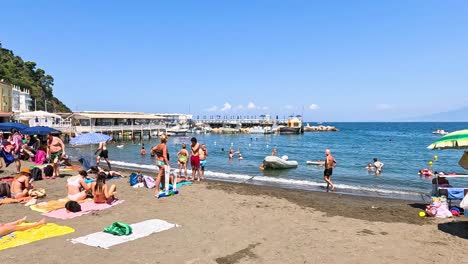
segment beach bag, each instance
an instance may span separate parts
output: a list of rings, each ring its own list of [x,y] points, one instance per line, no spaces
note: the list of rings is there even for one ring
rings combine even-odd
[[[41,188],[36,188],[29,190],[29,192],[28,193],[30,197],[38,198],[42,198],[46,196],[46,192],[45,189]]]
[[[44,171],[44,176],[47,177],[52,177],[53,175],[54,170],[52,165],[48,165],[43,169]]]
[[[460,203],[460,208],[467,209],[468,209],[468,193],[467,196],[466,194]]]
[[[10,184],[6,182],[0,182],[0,197],[5,197],[9,198],[11,197],[10,188]]]
[[[37,181],[44,179],[42,177],[42,170],[39,168],[34,168],[31,170],[30,179],[34,179],[32,180]]]
[[[132,229],[130,225],[128,224],[123,223],[119,222],[114,222],[109,226],[103,229],[104,232],[119,236],[128,235],[129,235],[132,233]]]
[[[133,173],[132,173],[129,178],[130,187],[131,186],[133,186],[139,183],[143,182],[143,176],[141,174]]]
[[[11,163],[13,163],[15,159],[13,155],[12,154],[7,152],[7,151],[4,150],[6,149],[2,149],[1,151],[1,155],[4,159],[4,161],[6,165],[7,168]]]
[[[150,176],[144,175],[143,176],[144,183],[147,188],[151,188],[150,189],[155,187],[156,186],[155,179]]]
[[[460,159],[458,164],[463,168],[467,170],[468,170],[468,151],[467,153],[466,150]]]

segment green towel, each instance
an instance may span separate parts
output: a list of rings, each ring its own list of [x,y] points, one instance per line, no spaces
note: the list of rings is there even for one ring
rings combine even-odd
[[[128,224],[123,223],[119,222],[114,222],[109,226],[105,228],[104,227],[104,232],[119,236],[128,235],[129,235],[132,233],[132,229],[130,225]]]

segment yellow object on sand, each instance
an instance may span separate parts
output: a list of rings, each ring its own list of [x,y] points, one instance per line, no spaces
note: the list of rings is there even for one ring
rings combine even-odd
[[[419,216],[421,217],[425,217],[426,215],[426,213],[421,211],[420,213],[419,211]]]
[[[4,236],[0,238],[0,251],[8,248],[12,248],[48,238],[60,236],[75,232],[73,228],[66,226],[62,226],[52,223],[47,223],[47,224],[32,228],[25,231],[17,231],[10,234]],[[23,223],[19,225],[28,225],[27,223]]]
[[[70,200],[67,199],[62,199],[58,200],[52,200],[45,202],[39,203],[35,205],[30,206],[30,208],[31,210],[39,212],[44,213],[50,212],[59,209],[64,208],[66,203]],[[86,200],[82,201],[79,201],[79,203],[86,201]]]

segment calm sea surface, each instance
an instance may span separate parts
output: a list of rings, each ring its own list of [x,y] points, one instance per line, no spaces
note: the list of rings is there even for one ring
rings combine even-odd
[[[468,123],[326,123],[340,128],[340,132],[318,133],[306,133],[302,135],[256,135],[252,134],[230,135],[189,135],[189,137],[171,137],[168,142],[171,166],[178,167],[175,155],[184,141],[189,146],[191,136],[195,136],[200,143],[205,143],[209,151],[206,177],[221,180],[269,185],[279,185],[303,189],[323,189],[323,167],[307,165],[305,161],[324,159],[324,149],[330,149],[338,162],[332,178],[341,192],[362,193],[383,196],[413,195],[419,193],[427,193],[431,188],[430,179],[422,178],[417,174],[418,170],[428,167],[428,163],[436,154],[439,158],[433,165],[434,171],[459,172],[467,172],[457,164],[463,152],[462,150],[427,150],[427,146],[440,137],[431,133],[438,128],[449,132],[468,128]],[[142,142],[148,150],[159,141],[155,139],[141,142],[121,142],[109,145],[109,155],[112,163],[125,168],[154,171],[154,161],[149,155],[143,156],[139,155]],[[274,171],[263,171],[259,169],[264,157],[271,154],[274,145],[278,146],[278,156],[287,155],[290,160],[297,160],[300,165],[297,169]],[[384,163],[383,172],[379,177],[369,172],[364,168],[375,157]],[[240,150],[244,159],[239,161],[236,156],[231,162],[228,158],[228,151],[231,146],[235,151]],[[79,151],[92,153],[96,147],[83,147],[70,150],[70,155]],[[451,185],[468,186],[468,179],[451,179]],[[124,145],[120,149],[116,145]]]

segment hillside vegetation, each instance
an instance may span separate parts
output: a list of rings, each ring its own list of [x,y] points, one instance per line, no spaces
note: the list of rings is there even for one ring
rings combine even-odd
[[[26,62],[19,56],[14,55],[13,51],[1,47],[0,43],[0,80],[3,78],[4,82],[19,86],[23,88],[29,89],[33,102],[31,110],[34,110],[34,102],[36,102],[36,110],[45,110],[45,103],[47,100],[47,110],[50,112],[72,112],[69,108],[53,95],[54,78],[50,75],[46,74],[45,70],[36,67],[37,65],[35,62],[27,61]]]

